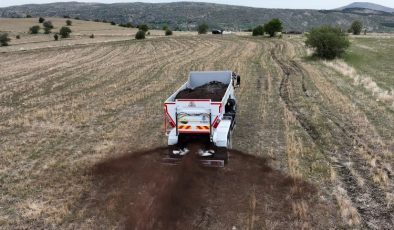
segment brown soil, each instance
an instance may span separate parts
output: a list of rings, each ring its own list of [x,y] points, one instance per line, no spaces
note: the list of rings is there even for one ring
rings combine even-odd
[[[266,159],[254,157],[235,150],[231,152],[229,164],[224,168],[202,168],[194,158],[195,154],[190,154],[184,158],[179,166],[168,166],[160,163],[168,150],[164,147],[141,152],[127,154],[118,158],[105,160],[94,166],[93,171],[95,182],[92,191],[83,200],[91,200],[91,207],[95,215],[115,221],[124,223],[126,229],[230,229],[235,225],[238,229],[251,228],[263,228],[273,225],[280,229],[308,226],[315,228],[323,228],[329,224],[315,217],[319,216],[328,216],[328,206],[318,201],[316,190],[312,185],[285,175],[280,172],[269,167]],[[304,211],[297,208],[302,202]]]
[[[188,88],[180,92],[176,95],[176,99],[210,99],[213,101],[221,101],[227,89],[228,85],[218,82],[214,81],[207,84],[197,87],[193,89]]]

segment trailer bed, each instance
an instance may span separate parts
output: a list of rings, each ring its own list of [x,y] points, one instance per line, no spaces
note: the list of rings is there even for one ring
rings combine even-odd
[[[189,88],[180,91],[175,97],[175,99],[210,99],[213,101],[221,101],[225,94],[229,84],[225,84],[221,82],[215,81],[213,81],[206,84],[197,87],[193,89]]]

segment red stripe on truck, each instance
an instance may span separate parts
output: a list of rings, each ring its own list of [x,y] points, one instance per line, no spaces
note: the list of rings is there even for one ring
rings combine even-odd
[[[201,134],[205,134],[210,133],[210,130],[202,131],[204,130],[195,131],[191,131],[179,130],[179,133],[186,133]]]
[[[165,108],[165,114],[166,112],[168,119],[169,117],[170,124],[173,128],[174,127],[176,126],[174,121],[172,119],[168,111],[167,104],[176,104],[174,103],[166,103],[164,104]]]

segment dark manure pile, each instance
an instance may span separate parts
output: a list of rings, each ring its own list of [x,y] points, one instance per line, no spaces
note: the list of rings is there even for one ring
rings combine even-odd
[[[187,88],[181,91],[177,94],[175,99],[210,99],[213,101],[221,101],[227,89],[228,85],[220,82],[214,81],[210,82],[210,83],[197,87],[193,89]]]
[[[194,154],[190,153],[184,157],[179,165],[175,166],[162,165],[162,160],[168,149],[164,147],[143,151],[126,153],[121,157],[105,160],[92,167],[93,181],[92,191],[83,196],[82,206],[88,207],[91,217],[101,221],[99,225],[108,227],[119,225],[126,229],[232,229],[235,225],[237,229],[253,228],[260,229],[274,225],[276,229],[286,229],[306,227],[322,229],[328,227],[328,217],[334,209],[327,204],[320,202],[315,187],[308,183],[288,176],[279,171],[272,169],[264,158],[259,158],[234,150],[230,151],[230,160],[226,168],[205,168],[200,166]]]

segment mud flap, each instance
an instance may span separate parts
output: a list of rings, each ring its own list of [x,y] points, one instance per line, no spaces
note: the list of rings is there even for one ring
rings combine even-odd
[[[205,167],[209,167],[222,168],[225,166],[225,161],[223,160],[203,159],[205,160],[200,160],[201,165]]]
[[[201,165],[201,166],[205,167],[222,168],[225,166],[225,162],[224,160],[212,159],[200,159],[199,161]],[[162,164],[172,166],[180,165],[182,160],[182,158],[178,158],[166,157],[162,159]]]
[[[166,157],[162,159],[162,164],[172,166],[179,165],[182,159],[180,158],[176,158]]]

